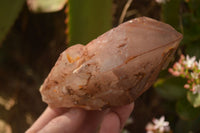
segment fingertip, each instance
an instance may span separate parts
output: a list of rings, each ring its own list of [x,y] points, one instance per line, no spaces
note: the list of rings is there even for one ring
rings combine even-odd
[[[84,121],[86,113],[84,110],[76,108],[73,108],[69,109],[69,111],[53,119],[42,129],[41,129],[40,133],[70,133],[74,132],[81,126]]]
[[[129,113],[133,111],[134,107],[134,102],[127,105],[125,105],[118,107],[112,108],[112,110],[115,110],[119,112],[125,112]]]
[[[132,111],[133,111],[134,107],[134,103],[130,103],[132,104],[125,105],[120,107],[118,107],[111,109],[111,110],[117,114],[120,120],[120,128],[122,129],[126,121],[129,117],[130,116]]]
[[[105,115],[101,125],[99,133],[119,133],[120,131],[120,120],[118,116],[115,112],[109,112],[109,113]]]

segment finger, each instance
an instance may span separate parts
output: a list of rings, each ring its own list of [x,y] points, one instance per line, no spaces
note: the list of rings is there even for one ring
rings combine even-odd
[[[25,132],[28,133],[34,133],[38,131],[42,128],[50,121],[54,118],[62,114],[68,110],[69,109],[63,108],[61,108],[53,109],[49,107],[47,107],[43,113],[36,121],[31,127],[32,128],[30,128]]]
[[[80,129],[79,133],[96,133],[98,130],[104,116],[108,111],[108,108],[107,110],[99,111],[87,111],[85,122]]]
[[[131,103],[131,104],[119,107],[113,108],[112,111],[116,113],[118,116],[120,120],[120,128],[122,129],[125,124],[126,120],[128,119],[130,115],[133,110],[134,106],[134,103]]]
[[[39,133],[76,133],[77,131],[77,129],[79,129],[84,121],[86,113],[87,112],[81,109],[75,108],[71,108],[69,111],[51,120],[45,127],[41,129]]]
[[[108,112],[110,113],[106,114],[102,122],[101,127],[99,133],[119,133],[120,131],[120,120],[118,116],[119,115],[114,112]]]
[[[119,107],[118,107],[111,109],[111,111],[106,115],[105,116],[103,121],[101,125],[100,132],[101,133],[119,133],[120,131],[123,127],[126,121],[130,115],[133,109],[134,105],[133,103],[128,105],[127,105]]]

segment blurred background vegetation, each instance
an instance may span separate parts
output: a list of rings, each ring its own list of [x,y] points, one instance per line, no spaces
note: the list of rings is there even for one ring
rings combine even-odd
[[[71,45],[78,43],[85,44],[96,37],[109,29],[118,25],[121,17],[126,21],[135,17],[146,16],[168,23],[184,35],[184,38],[174,58],[174,62],[178,60],[181,54],[195,56],[200,59],[200,0],[170,0],[159,3],[159,0],[134,0],[127,5],[127,0],[67,0],[49,0],[47,3],[42,0],[18,0],[14,1],[10,0],[1,0],[0,3],[0,133],[22,133],[33,123],[46,107],[47,105],[42,102],[38,89],[54,64],[61,52]],[[165,115],[174,133],[200,133],[200,107],[195,107],[188,101],[186,96],[187,91],[183,87],[186,81],[186,79],[174,77],[165,70],[160,75],[155,85],[139,98],[135,103],[135,108],[131,116],[133,121],[125,126],[126,132],[134,133],[141,133],[145,132],[145,125],[154,117],[158,117]],[[123,10],[125,13],[124,18],[122,15]],[[124,8],[128,5],[127,12]],[[173,61],[170,66],[172,68]]]

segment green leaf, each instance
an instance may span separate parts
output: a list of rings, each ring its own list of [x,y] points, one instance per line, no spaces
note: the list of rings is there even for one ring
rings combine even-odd
[[[64,6],[66,4],[67,0],[27,0],[27,4],[30,10],[37,13],[42,12],[53,12],[61,10]]]
[[[200,1],[198,0],[190,0],[188,3],[189,9],[190,7],[190,12],[198,19],[200,19]]]
[[[187,98],[188,100],[193,106],[193,107],[197,108],[195,107],[200,107],[200,94],[199,93],[195,94],[193,94],[193,93],[189,91],[187,94]]]
[[[179,14],[180,4],[180,0],[170,0],[170,1],[162,5],[162,12],[161,17],[163,21],[171,25],[175,28],[177,29],[181,28],[179,26]]]
[[[191,44],[186,46],[186,53],[190,55],[191,56],[196,56],[197,59],[200,59],[200,42],[196,42],[198,43],[191,43]],[[199,34],[200,34],[200,33],[199,32]]]
[[[197,117],[197,119],[191,120],[181,120],[181,119],[176,123],[176,127],[175,128],[174,133],[198,133],[200,128],[199,129],[200,121],[200,117]]]
[[[182,18],[183,29],[184,33],[183,43],[188,45],[192,45],[195,42],[199,42],[200,40],[200,24],[199,26],[200,20],[200,1],[198,0],[191,0],[187,3],[186,7],[189,8],[183,12],[180,17]]]
[[[21,10],[25,0],[1,0],[0,5],[0,42],[2,42],[9,30],[14,23],[20,12],[20,10]]]
[[[78,43],[82,44],[86,44],[93,39],[94,39],[112,27],[112,0],[69,0],[68,3],[69,8],[68,17],[68,26],[67,24],[68,30],[68,40],[70,45],[78,44]]]
[[[182,20],[184,35],[183,42],[188,45],[189,43],[189,45],[195,42],[199,42],[200,38],[200,27],[199,22],[200,24],[200,19],[199,19],[192,14],[190,13],[186,13],[182,15],[182,18],[183,22]]]
[[[154,85],[156,92],[164,98],[168,100],[176,100],[186,96],[186,89],[184,87],[185,82],[186,84],[186,80],[182,78],[171,77],[173,78],[165,79],[158,79],[156,83]]]
[[[181,118],[185,120],[191,120],[197,118],[200,114],[200,108],[195,108],[190,104],[186,98],[182,98],[184,99],[181,99],[177,102],[176,107],[176,111],[180,117]]]

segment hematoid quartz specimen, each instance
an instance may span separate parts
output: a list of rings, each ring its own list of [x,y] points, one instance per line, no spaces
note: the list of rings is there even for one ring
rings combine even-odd
[[[161,69],[167,65],[175,52],[182,38],[182,35],[169,25],[147,17],[141,17],[129,21],[122,24],[117,27],[110,30],[89,43],[86,46],[79,44],[70,47],[61,53],[55,65],[46,79],[40,89],[43,101],[47,103],[51,107],[80,107],[89,110],[100,110],[107,107],[113,107],[128,104],[132,102],[153,84]]]

